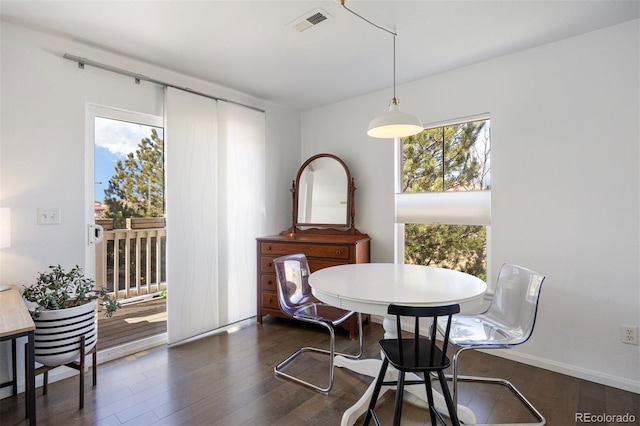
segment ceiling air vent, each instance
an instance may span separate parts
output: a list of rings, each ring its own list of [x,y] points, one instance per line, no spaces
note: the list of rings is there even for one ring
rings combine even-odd
[[[299,32],[302,32],[328,19],[329,15],[324,11],[320,9],[315,9],[299,18],[289,24],[290,27]]]
[[[307,18],[306,20],[311,23],[311,24],[316,25],[321,22],[327,19],[327,17],[321,13],[319,12],[318,12],[313,15]]]

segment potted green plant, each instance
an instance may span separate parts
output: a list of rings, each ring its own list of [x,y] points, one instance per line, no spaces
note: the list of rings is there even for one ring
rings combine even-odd
[[[91,352],[97,341],[97,301],[101,302],[106,316],[111,317],[120,305],[117,301],[110,297],[106,288],[95,289],[95,284],[92,279],[85,277],[81,268],[76,266],[67,272],[59,265],[50,267],[50,271],[39,274],[35,283],[24,288],[23,297],[28,303],[36,328],[35,333],[36,361],[49,366],[65,364],[74,360],[80,355],[80,337],[85,336],[85,353]]]

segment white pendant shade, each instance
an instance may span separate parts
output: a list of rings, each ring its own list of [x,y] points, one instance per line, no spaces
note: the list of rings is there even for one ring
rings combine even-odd
[[[392,102],[388,112],[374,119],[370,122],[367,134],[372,137],[379,138],[391,138],[411,136],[419,133],[424,130],[420,119],[416,116],[401,112],[397,104]]]
[[[397,138],[415,135],[424,130],[420,119],[416,116],[409,114],[400,112],[396,95],[396,39],[397,33],[376,24],[349,9],[345,4],[345,0],[341,0],[340,3],[344,8],[359,18],[371,25],[392,35],[393,39],[393,97],[388,112],[372,120],[369,125],[367,133],[370,137],[381,138]]]

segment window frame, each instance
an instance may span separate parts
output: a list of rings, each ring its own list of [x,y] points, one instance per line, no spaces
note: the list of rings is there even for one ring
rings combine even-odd
[[[164,116],[129,110],[88,102],[86,102],[84,110],[85,142],[84,162],[85,176],[84,178],[85,184],[84,192],[85,196],[85,224],[94,223],[95,219],[95,211],[94,207],[95,197],[95,118],[97,117],[146,125],[147,126],[163,128],[163,138],[164,136]],[[90,276],[95,276],[95,255],[92,244],[85,247],[85,275]]]
[[[394,207],[395,211],[394,218],[394,262],[400,264],[404,264],[405,248],[404,242],[405,232],[405,223],[442,223],[431,218],[424,222],[405,222],[402,218],[398,219],[398,199],[402,199],[409,195],[402,192],[402,186],[403,178],[402,174],[403,166],[403,143],[402,138],[394,138]],[[470,200],[469,202],[473,203],[478,202],[478,215],[483,215],[474,223],[460,223],[460,219],[450,224],[457,225],[476,225],[481,224],[486,226],[487,274],[487,282],[491,282],[491,193],[492,189],[480,191],[455,191],[451,192],[443,191],[442,194],[454,194],[450,197],[460,200],[460,194],[469,193],[475,193],[476,201]],[[430,123],[424,126],[424,130],[439,127],[455,125],[473,121],[487,120],[491,120],[490,113],[484,113],[476,115],[469,116],[448,120]],[[478,197],[478,192],[483,192],[488,193],[488,197]],[[438,198],[442,201],[448,196],[439,197],[440,193],[438,191]],[[426,193],[410,193],[413,194],[428,194]],[[420,197],[422,202],[426,197]],[[488,205],[482,205],[482,203],[488,203]]]

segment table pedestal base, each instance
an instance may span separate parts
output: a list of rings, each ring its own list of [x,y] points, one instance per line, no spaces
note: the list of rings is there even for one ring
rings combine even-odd
[[[353,360],[339,356],[335,356],[334,366],[345,368],[363,375],[369,376],[374,378],[370,385],[361,397],[355,404],[345,411],[342,417],[341,426],[352,426],[360,416],[365,413],[369,405],[375,384],[375,380],[381,368],[382,360],[378,359],[369,359]],[[460,421],[466,424],[473,424],[477,423],[474,413],[467,407],[459,404],[457,408],[457,413]],[[411,393],[420,399],[426,402],[427,398],[424,386],[414,385],[407,385],[404,390]],[[435,388],[433,391],[434,403],[437,409],[444,413],[448,412],[444,398]],[[389,366],[385,380],[397,380],[397,371],[393,367]],[[380,397],[388,390],[393,388],[390,386],[383,386],[380,392]],[[406,376],[406,380],[412,380],[419,377],[409,372]]]

